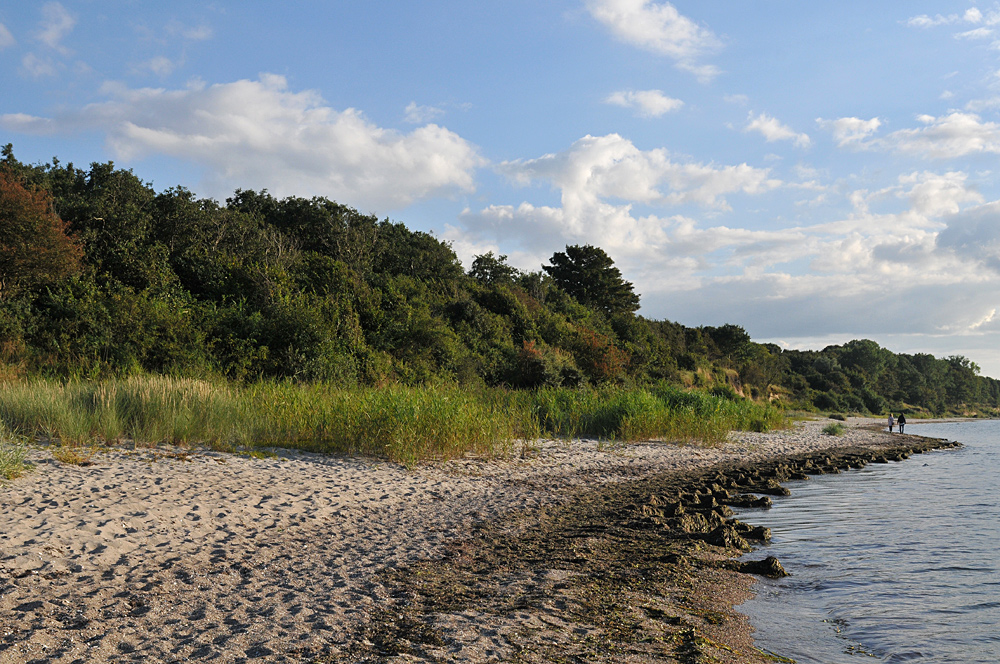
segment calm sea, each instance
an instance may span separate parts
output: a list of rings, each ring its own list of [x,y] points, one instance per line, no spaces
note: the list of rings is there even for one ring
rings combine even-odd
[[[739,510],[741,520],[772,528],[772,543],[749,557],[759,558],[764,553],[777,556],[792,576],[776,581],[763,580],[756,585],[756,597],[738,608],[754,623],[756,646],[802,663],[853,664],[864,661],[895,662],[1000,663],[1000,420],[939,424],[907,424],[907,433],[961,441],[965,447],[916,455],[905,461],[788,483],[792,496],[775,499],[771,511]]]

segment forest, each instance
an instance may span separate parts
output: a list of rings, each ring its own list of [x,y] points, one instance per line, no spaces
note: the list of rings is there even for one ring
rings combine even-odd
[[[739,324],[694,327],[639,316],[640,296],[602,249],[592,246],[554,247],[549,263],[525,273],[493,253],[477,256],[466,270],[448,243],[389,219],[381,220],[325,198],[277,198],[265,191],[238,190],[223,203],[199,197],[181,186],[157,192],[136,175],[109,162],[79,168],[70,163],[24,164],[7,144],[0,159],[0,383],[36,378],[84,381],[154,375],[248,384],[271,380],[364,387],[444,385],[508,389],[634,387],[666,385],[766,403],[788,410],[885,414],[998,414],[1000,381],[982,375],[969,358],[898,354],[864,338],[810,352],[754,342]]]

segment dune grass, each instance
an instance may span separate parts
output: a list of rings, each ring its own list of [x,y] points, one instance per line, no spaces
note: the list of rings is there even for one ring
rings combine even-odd
[[[23,441],[19,440],[6,429],[0,421],[0,480],[11,480],[21,476],[30,470],[31,466],[27,461],[27,450]]]
[[[662,385],[648,389],[615,387],[583,391],[562,389],[540,390],[523,394],[522,399],[531,403],[543,431],[556,435],[571,437],[583,436],[628,441],[654,439],[715,444],[723,442],[731,430],[765,431],[784,426],[784,418],[781,411],[771,406],[747,400],[713,396],[704,392],[683,390],[672,386]]]
[[[518,443],[543,436],[588,437],[626,441],[657,439],[715,444],[734,429],[763,431],[783,425],[781,411],[767,405],[664,386],[648,389],[610,387],[590,390],[553,389],[517,391],[444,385],[419,387],[345,388],[329,384],[266,382],[250,385],[158,377],[136,377],[102,382],[40,380],[0,383],[0,422],[16,435],[47,439],[78,448],[101,442],[197,444],[227,450],[281,447],[317,452],[378,457],[409,464],[428,459],[453,458],[471,454],[496,457],[512,453]]]

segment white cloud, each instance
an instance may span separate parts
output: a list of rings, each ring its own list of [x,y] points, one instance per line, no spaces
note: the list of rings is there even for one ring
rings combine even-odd
[[[757,132],[764,136],[767,142],[784,141],[791,141],[798,147],[809,147],[811,140],[807,134],[796,132],[789,127],[781,123],[775,118],[763,113],[756,115],[749,113],[747,126],[743,130],[748,132],[752,131]]]
[[[616,91],[604,99],[606,103],[636,110],[642,117],[660,117],[667,113],[682,108],[684,101],[666,96],[659,90],[652,90],[632,91]]]
[[[210,26],[203,24],[195,26],[189,26],[177,21],[172,21],[167,24],[165,29],[167,34],[174,37],[180,37],[186,40],[193,41],[204,41],[210,39],[214,36],[214,32]]]
[[[72,31],[76,24],[76,18],[62,5],[58,2],[49,2],[42,7],[43,20],[36,36],[39,41],[51,48],[65,55],[71,52],[62,45],[62,40]]]
[[[176,62],[164,56],[158,56],[141,64],[138,69],[142,71],[149,71],[158,76],[163,77],[168,76],[176,70],[180,63]]]
[[[955,39],[969,39],[967,40],[983,39],[991,37],[994,33],[992,29],[984,27],[980,27],[975,29],[955,34]]]
[[[278,195],[324,195],[367,211],[397,209],[421,198],[474,189],[474,170],[486,164],[474,146],[447,129],[430,123],[407,134],[376,126],[355,109],[337,111],[327,106],[316,92],[290,92],[283,76],[263,75],[259,79],[176,90],[107,87],[113,99],[52,120],[22,115],[0,115],[0,125],[12,130],[42,132],[96,129],[106,132],[108,144],[119,159],[131,160],[154,154],[167,155],[197,164],[210,172],[214,189],[229,191],[237,187],[267,188]]]
[[[1000,153],[1000,125],[992,122],[983,122],[978,115],[971,113],[954,112],[940,117],[921,115],[916,119],[926,126],[919,128],[899,130],[889,135],[880,143],[898,152],[936,159],[945,159],[985,153],[994,154]]]
[[[867,147],[865,140],[881,127],[881,122],[878,117],[867,120],[854,117],[845,117],[830,121],[818,118],[817,123],[820,127],[831,132],[839,147]]]
[[[577,141],[566,151],[534,159],[505,162],[498,169],[522,185],[535,181],[547,181],[562,192],[564,205],[578,202],[591,204],[600,199],[615,199],[661,205],[696,204],[711,208],[728,209],[724,195],[740,192],[754,194],[770,190],[780,185],[779,181],[769,178],[769,170],[753,168],[746,164],[719,167],[704,164],[674,162],[665,148],[643,151],[617,133],[598,137],[588,135]]]
[[[947,227],[937,236],[937,246],[949,251],[966,260],[970,259],[996,272],[1000,272],[1000,202],[993,202],[957,213],[947,220]]]
[[[909,200],[911,212],[930,218],[936,218],[946,215],[952,215],[960,213],[962,203],[982,203],[984,199],[980,193],[967,185],[967,174],[959,171],[940,174],[927,171],[901,175],[898,179],[900,185],[911,188],[899,192],[897,196]]]
[[[723,97],[725,102],[736,105],[745,106],[749,103],[749,97],[744,94],[728,94]]]
[[[726,228],[698,229],[695,222],[683,216],[639,215],[633,209],[636,204],[669,210],[682,205],[695,205],[717,211],[729,208],[725,196],[736,194],[760,195],[781,185],[764,170],[745,165],[727,166],[674,161],[665,149],[643,151],[617,134],[584,137],[562,152],[533,159],[502,163],[497,169],[521,185],[548,184],[560,193],[559,206],[536,205],[525,201],[517,205],[490,205],[476,212],[467,209],[460,218],[462,228],[451,228],[447,237],[458,246],[472,247],[504,242],[504,253],[522,256],[534,269],[554,248],[569,243],[594,243],[641,271],[651,264],[662,278],[678,284],[704,261],[700,254],[725,247],[757,245],[759,258],[767,255],[766,243],[777,241],[772,233]]]
[[[617,38],[642,49],[670,57],[676,61],[679,68],[694,74],[702,81],[709,81],[720,73],[715,66],[698,63],[704,56],[721,48],[721,42],[712,32],[679,13],[670,2],[655,2],[651,0],[588,0],[587,7],[593,17],[608,27]]]
[[[906,21],[907,26],[921,28],[929,28],[941,25],[949,25],[964,22],[975,24],[979,23],[983,21],[983,15],[978,8],[972,7],[966,11],[963,15],[956,14],[944,15],[938,14],[933,17],[925,14],[912,17]]]
[[[13,35],[3,23],[0,23],[0,50],[3,50],[16,44],[16,41]]]
[[[33,53],[27,53],[22,59],[21,68],[24,73],[33,78],[40,78],[55,75],[57,71],[56,66],[49,58],[42,58]]]
[[[437,107],[417,105],[413,100],[405,107],[405,121],[411,124],[423,124],[434,120],[444,115],[445,111]]]

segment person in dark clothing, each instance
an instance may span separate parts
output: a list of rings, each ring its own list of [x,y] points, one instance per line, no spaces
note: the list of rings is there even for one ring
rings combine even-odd
[[[897,419],[898,429],[899,427],[899,433],[903,433],[905,424],[906,423],[906,419],[904,414],[900,413]]]

